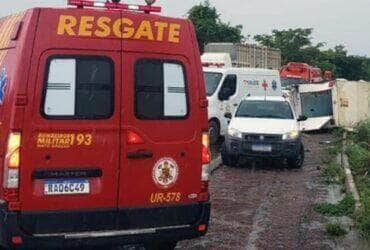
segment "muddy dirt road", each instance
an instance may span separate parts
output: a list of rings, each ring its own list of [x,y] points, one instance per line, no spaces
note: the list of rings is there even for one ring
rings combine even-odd
[[[320,180],[320,166],[322,162],[323,151],[325,146],[325,141],[332,139],[330,134],[310,134],[305,136],[304,141],[306,152],[306,160],[303,168],[298,170],[287,169],[283,163],[277,162],[270,164],[261,163],[254,167],[247,163],[240,164],[241,166],[233,168],[223,166],[214,173],[211,184],[212,202],[212,216],[209,232],[204,238],[180,243],[178,249],[328,249],[332,248],[321,227],[316,225],[314,221],[319,219],[312,210],[312,205],[323,196],[325,192]]]

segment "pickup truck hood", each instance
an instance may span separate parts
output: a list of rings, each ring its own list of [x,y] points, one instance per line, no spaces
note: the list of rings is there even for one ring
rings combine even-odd
[[[229,126],[242,132],[242,133],[263,134],[282,134],[290,132],[298,129],[298,124],[296,120],[290,119],[272,119],[250,118],[233,118]]]

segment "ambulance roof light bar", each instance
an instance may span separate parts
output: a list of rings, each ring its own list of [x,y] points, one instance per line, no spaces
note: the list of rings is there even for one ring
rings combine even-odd
[[[126,10],[139,11],[147,13],[156,12],[161,12],[161,7],[156,6],[152,6],[152,4],[156,1],[154,0],[145,0],[147,4],[148,5],[138,5],[119,3],[121,2],[117,0],[113,1],[107,1],[103,2],[99,1],[79,0],[68,0],[68,5],[75,6],[77,6],[77,8],[92,7],[101,8],[111,9],[122,10]]]

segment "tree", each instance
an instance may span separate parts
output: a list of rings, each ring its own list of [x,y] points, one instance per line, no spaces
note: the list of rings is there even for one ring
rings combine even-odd
[[[319,47],[322,45],[320,44],[312,48],[311,37],[313,30],[312,28],[306,29],[297,28],[299,29],[277,30],[273,30],[271,35],[256,35],[254,38],[256,41],[265,46],[277,48],[281,49],[283,63],[286,63],[290,61],[306,61],[311,59],[311,54],[317,54]]]
[[[190,9],[188,13],[188,17],[194,24],[197,37],[201,52],[205,51],[204,50],[204,46],[208,43],[213,42],[226,42],[239,43],[243,42],[244,38],[242,32],[243,26],[241,25],[233,26],[229,23],[225,23],[221,21],[220,16],[217,11],[215,7],[211,6],[209,0],[207,0],[202,3],[196,5]]]

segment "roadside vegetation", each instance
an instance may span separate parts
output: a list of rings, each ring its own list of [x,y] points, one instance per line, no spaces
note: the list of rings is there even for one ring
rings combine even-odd
[[[338,217],[347,216],[353,219],[361,236],[367,240],[370,240],[370,119],[359,124],[354,131],[348,134],[348,139],[346,149],[346,153],[348,156],[351,169],[360,197],[362,207],[359,212],[355,212],[355,201],[351,194],[347,194],[338,204],[325,203],[315,204],[313,209],[317,212],[330,217]],[[337,140],[330,143],[327,149],[327,155],[324,161],[325,166],[322,170],[321,175],[324,182],[328,185],[342,185],[344,194],[346,192],[344,187],[346,178],[343,167],[335,161],[336,156],[342,152],[342,145],[341,140],[344,130],[342,129],[337,129],[332,132]],[[325,226],[326,231],[329,235],[338,236],[344,235],[346,232],[339,223],[330,223]]]
[[[347,234],[347,232],[342,226],[340,223],[328,223],[327,225],[326,223],[325,229],[327,233],[328,234],[332,236],[342,236],[346,234]]]
[[[323,160],[324,167],[321,172],[321,176],[326,184],[330,185],[335,184],[345,184],[345,174],[344,170],[341,166],[336,160],[336,158],[342,151],[342,140],[344,129],[340,128],[336,128],[331,132],[335,140],[328,142],[328,146],[326,150],[326,154],[324,155]]]
[[[332,162],[325,167],[322,172],[321,175],[325,183],[329,185],[332,184],[345,184],[345,174],[343,168],[337,163]]]
[[[352,217],[354,215],[355,207],[355,202],[352,196],[353,195],[346,195],[338,204],[324,203],[320,203],[315,205],[314,208],[315,211],[328,216],[333,216],[337,217],[346,216]]]
[[[347,216],[353,219],[361,236],[367,240],[370,240],[370,119],[359,124],[352,132],[348,134],[348,139],[346,147],[346,151],[351,169],[360,197],[362,207],[359,212],[355,212],[355,201],[351,194],[347,194],[338,204],[324,203],[315,204],[313,209],[317,212],[330,217],[338,217]],[[327,154],[324,160],[325,165],[321,172],[321,176],[324,182],[328,185],[342,185],[344,194],[346,192],[345,187],[346,176],[343,168],[336,160],[336,156],[342,152],[342,144],[341,140],[344,130],[340,128],[332,132],[337,140],[329,143],[327,150]],[[336,236],[341,236],[347,233],[339,223],[330,223],[325,226],[326,231],[329,235]]]
[[[360,213],[355,216],[357,228],[358,228],[362,236],[368,240],[370,240],[370,119],[363,122],[356,127],[354,133],[350,134],[349,139],[349,143],[347,147],[347,154],[349,158],[349,161],[351,168],[360,197],[362,208]]]

